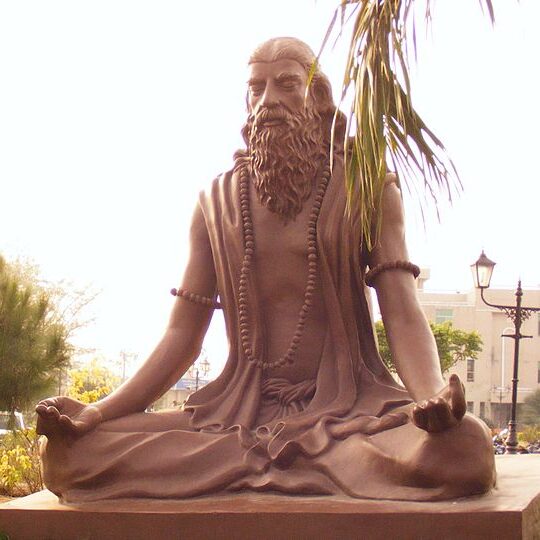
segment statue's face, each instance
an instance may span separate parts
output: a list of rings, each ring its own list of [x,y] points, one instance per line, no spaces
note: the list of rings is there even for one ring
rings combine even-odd
[[[295,60],[281,59],[273,62],[255,62],[249,65],[250,70],[248,84],[248,100],[249,112],[253,114],[257,123],[258,112],[265,109],[269,111],[277,105],[281,105],[293,114],[303,110],[305,103],[305,95],[307,83],[307,74],[304,67]],[[265,127],[277,125],[284,121],[277,115],[273,118],[271,114],[263,121]]]
[[[313,181],[321,162],[325,157],[322,122],[311,95],[305,98],[308,74],[304,66],[296,60],[283,58],[275,61],[257,61],[250,63],[247,100],[249,114],[243,130],[253,182],[257,190],[259,201],[271,211],[282,217],[285,223],[294,218],[302,209],[313,188]]]

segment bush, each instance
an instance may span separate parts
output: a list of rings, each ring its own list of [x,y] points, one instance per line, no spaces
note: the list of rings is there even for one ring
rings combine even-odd
[[[93,359],[88,365],[70,371],[70,384],[68,396],[87,404],[92,403],[105,397],[109,394],[117,387],[120,382],[120,378],[115,375],[111,370],[101,364],[97,359]]]
[[[525,427],[522,431],[518,433],[518,438],[520,443],[530,444],[540,440],[540,426],[536,425],[530,426]]]
[[[34,429],[28,429],[13,432],[0,439],[0,493],[9,496],[23,496],[42,490],[43,486],[39,456],[39,436]]]
[[[522,406],[520,409],[519,414],[520,423],[530,426],[540,426],[540,388],[533,393],[526,397]]]

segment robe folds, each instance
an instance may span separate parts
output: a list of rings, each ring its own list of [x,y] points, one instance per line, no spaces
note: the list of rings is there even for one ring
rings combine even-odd
[[[179,422],[171,427],[170,419],[162,431],[115,431],[105,423],[79,438],[47,441],[41,449],[46,486],[68,503],[115,498],[149,497],[156,498],[180,498],[243,490],[272,491],[294,494],[345,495],[362,498],[432,500],[453,496],[443,484],[428,480],[416,471],[401,448],[414,428],[406,412],[412,402],[406,390],[395,382],[382,363],[377,350],[368,296],[364,281],[366,262],[361,250],[359,216],[349,216],[345,210],[346,199],[342,171],[337,163],[322,205],[317,230],[319,281],[329,323],[316,379],[299,384],[297,399],[291,403],[279,402],[275,389],[288,387],[285,379],[265,380],[263,371],[244,357],[239,334],[238,307],[238,284],[244,248],[239,197],[239,174],[231,171],[222,175],[200,196],[199,207],[206,223],[217,279],[217,289],[222,303],[230,350],[222,375],[189,397],[185,410],[176,412]],[[264,340],[262,325],[256,319],[250,328],[255,356]],[[257,291],[252,280],[249,284],[249,301],[257,303]]]

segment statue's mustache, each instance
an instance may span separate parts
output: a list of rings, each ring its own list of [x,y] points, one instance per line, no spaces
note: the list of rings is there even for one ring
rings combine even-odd
[[[273,127],[267,124],[280,123],[291,123],[293,116],[283,105],[270,108],[263,108],[257,111],[257,112],[252,118],[254,127]]]

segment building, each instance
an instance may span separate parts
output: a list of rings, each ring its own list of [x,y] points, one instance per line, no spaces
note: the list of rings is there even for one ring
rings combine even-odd
[[[483,349],[477,360],[470,359],[457,364],[451,371],[458,374],[465,385],[468,410],[481,417],[490,420],[498,427],[505,426],[510,417],[514,345],[514,339],[501,336],[515,333],[513,323],[504,312],[488,306],[481,300],[479,289],[473,289],[467,292],[443,292],[425,291],[424,284],[429,278],[429,270],[423,269],[418,280],[418,294],[421,305],[428,319],[436,323],[451,321],[454,327],[468,331],[477,330],[483,339]],[[528,395],[540,388],[540,313],[536,312],[522,324],[521,334],[531,339],[521,339],[520,344],[517,402],[519,406]],[[515,290],[489,288],[483,293],[487,300],[494,304],[515,305]],[[524,290],[523,306],[540,307],[540,288]]]

